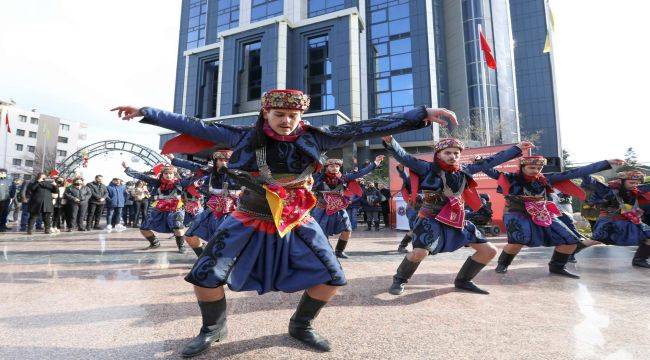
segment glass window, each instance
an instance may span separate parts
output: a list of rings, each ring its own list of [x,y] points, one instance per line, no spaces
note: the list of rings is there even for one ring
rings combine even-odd
[[[388,78],[383,78],[385,79],[380,79],[376,80],[375,89],[378,92],[385,91],[389,91],[390,89],[390,83]]]
[[[329,13],[343,9],[345,6],[345,0],[309,0],[309,4],[308,17],[312,17]]]
[[[17,136],[25,136],[25,130],[19,129],[17,129],[17,133],[16,131]]]
[[[393,107],[397,107],[412,106],[413,104],[413,91],[411,90],[406,90],[402,91],[393,91],[392,94],[392,105]]]
[[[372,25],[371,27],[371,31],[373,35],[373,38],[385,37],[388,36],[388,24],[386,23],[382,23],[380,24]]]
[[[411,52],[411,42],[410,38],[403,38],[405,39],[400,39],[391,41],[390,44],[390,48],[391,54],[396,55],[396,54],[409,53]]]
[[[391,76],[391,86],[392,90],[397,90],[412,89],[413,87],[413,81],[412,74],[407,74],[403,75]]]
[[[29,132],[29,137],[31,138],[35,138],[37,137],[37,133],[32,131]]]
[[[197,116],[203,118],[216,117],[216,102],[218,90],[219,61],[214,59],[203,62],[203,75],[198,91],[198,101],[200,112]]]
[[[15,144],[16,148],[16,151],[23,151],[24,146],[22,145],[24,144]]]
[[[12,164],[15,166],[21,166],[22,164],[22,160],[20,159],[13,159]]]
[[[69,131],[70,129],[70,125],[66,124],[60,124],[60,129],[63,131]]]
[[[31,117],[33,118],[30,119],[30,123],[33,124],[38,125],[38,118]]]
[[[28,167],[33,167],[34,165],[34,161],[32,160],[25,160],[25,166]]]
[[[255,42],[244,46],[244,68],[247,72],[248,81],[247,82],[247,99],[248,101],[261,99],[262,66],[261,65],[261,42]]]
[[[392,56],[390,57],[391,69],[392,70],[398,70],[402,69],[411,68],[412,67],[411,58],[411,54],[409,53],[405,53],[407,54],[403,54]]]
[[[27,122],[27,117],[23,115],[19,115],[19,121],[25,123]]]
[[[59,156],[66,157],[67,155],[67,151],[63,150],[57,150],[58,157]]]
[[[311,102],[310,111],[316,111],[329,110],[334,108],[334,101],[332,81],[332,71],[331,60],[329,56],[329,35],[325,35],[309,38],[307,42],[307,76],[307,85],[308,93],[311,97]]]
[[[207,0],[190,1],[186,46],[187,50],[205,45],[205,37],[207,14]]]
[[[217,3],[218,12],[217,23],[217,32],[219,32],[236,27],[238,25],[239,1],[235,0],[218,0]]]
[[[35,151],[35,146],[28,145],[28,152],[34,153]]]
[[[68,143],[68,139],[67,137],[63,137],[59,136],[58,138],[58,142],[61,143]]]
[[[253,0],[252,4],[251,15],[251,21],[258,21],[276,16],[282,14],[283,10],[283,0]]]
[[[409,17],[409,3],[399,4],[401,5],[392,6],[390,7],[390,11],[388,12],[389,16],[389,20],[395,20]]]
[[[390,35],[394,35],[411,32],[410,31],[410,27],[409,18],[393,21],[390,22]]]

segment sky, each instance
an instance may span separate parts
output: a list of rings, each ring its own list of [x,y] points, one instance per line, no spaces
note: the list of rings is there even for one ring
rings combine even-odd
[[[154,127],[120,120],[108,109],[123,104],[172,109],[181,0],[96,1],[78,0],[2,0],[0,27],[0,99],[14,99],[18,106],[89,124],[87,144],[106,139],[122,139],[158,149],[158,134],[165,131]],[[631,0],[606,1],[602,0],[551,0],[550,4],[555,17],[555,29],[553,46],[563,147],[569,151],[573,162],[586,162],[609,158],[622,158],[626,147],[634,147],[641,161],[650,162],[650,147],[648,114],[639,108],[648,102],[646,85],[650,84],[650,72],[647,68],[650,52],[645,44],[647,36],[646,14],[650,13],[650,2]],[[120,162],[131,157],[125,154],[114,154],[100,161],[91,161],[88,174],[102,170],[106,173],[120,172]]]

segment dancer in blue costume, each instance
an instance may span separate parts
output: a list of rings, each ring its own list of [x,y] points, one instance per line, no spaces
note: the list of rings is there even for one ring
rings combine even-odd
[[[314,181],[313,190],[317,197],[317,205],[312,211],[312,215],[322,229],[326,236],[330,236],[340,234],[335,249],[335,255],[339,258],[346,258],[350,257],[344,251],[349,241],[352,229],[350,220],[347,210],[352,196],[362,194],[361,189],[356,180],[369,174],[379,166],[384,157],[381,155],[376,157],[374,162],[363,168],[358,171],[342,174],[340,170],[343,163],[342,159],[328,159],[325,164],[325,171],[320,173],[314,177]],[[356,187],[357,191],[353,191]]]
[[[406,255],[395,274],[389,292],[395,296],[403,293],[405,285],[414,273],[422,260],[429,254],[433,255],[443,252],[452,252],[464,246],[470,246],[477,252],[465,261],[454,282],[456,288],[482,294],[489,294],[471,281],[496,254],[497,250],[493,245],[486,241],[475,225],[465,219],[464,203],[476,210],[480,209],[481,203],[472,175],[503,163],[521,155],[522,151],[532,147],[532,143],[524,142],[496,154],[480,163],[461,166],[459,157],[465,145],[459,140],[451,138],[441,139],[434,147],[434,162],[420,160],[407,153],[391,136],[383,137],[384,146],[395,159],[411,170],[410,176],[419,178],[411,183],[422,189],[424,197],[423,203],[414,226],[413,250]],[[412,195],[418,194],[418,189],[411,187]]]
[[[417,215],[422,205],[423,198],[421,193],[414,196],[412,194],[412,189],[409,175],[406,173],[404,165],[398,164],[396,167],[399,175],[403,182],[402,188],[401,190],[402,196],[407,205],[406,210],[406,214],[409,224],[409,231],[405,234],[398,247],[397,251],[400,253],[408,253],[407,247],[411,242],[413,238],[413,231]]]
[[[152,202],[149,208],[146,218],[142,223],[140,227],[140,232],[150,243],[149,249],[160,247],[160,243],[154,232],[161,233],[172,233],[174,234],[179,253],[185,253],[184,240],[184,218],[185,214],[182,201],[183,189],[191,181],[187,179],[181,180],[177,172],[176,168],[170,165],[164,166],[157,177],[153,177],[129,168],[124,161],[122,164],[127,175],[133,178],[143,181],[153,188],[152,195]]]
[[[157,109],[126,106],[114,108],[124,120],[143,116],[142,123],[151,124],[220,144],[233,150],[227,172],[245,187],[236,211],[225,219],[186,278],[194,287],[203,320],[200,333],[182,351],[182,356],[189,357],[206,351],[212,343],[226,336],[226,303],[223,285],[227,285],[234,291],[256,291],[260,294],[271,291],[295,292],[305,290],[296,310],[289,323],[289,335],[322,352],[330,350],[330,343],[313,329],[313,321],[324,306],[336,292],[337,287],[346,284],[345,275],[322,229],[308,213],[317,201],[309,189],[313,183],[312,174],[322,167],[320,160],[325,151],[366,139],[423,128],[433,122],[447,125],[444,116],[455,122],[455,115],[447,110],[419,107],[405,113],[378,119],[317,128],[303,123],[300,117],[309,107],[309,97],[296,90],[273,90],[263,94],[261,111],[254,126],[241,127],[205,122]]]
[[[486,172],[487,175],[498,180],[499,190],[506,198],[506,204],[504,214],[504,223],[507,230],[508,242],[499,257],[495,272],[500,273],[505,273],[517,254],[524,246],[533,247],[545,246],[549,247],[554,246],[555,250],[549,263],[549,273],[574,278],[580,277],[566,270],[566,264],[581,238],[558,218],[562,213],[551,200],[551,193],[556,189],[568,195],[577,196],[584,200],[584,194],[577,185],[573,184],[570,180],[601,171],[609,169],[614,165],[622,164],[621,160],[602,161],[567,171],[558,173],[542,174],[542,169],[546,164],[546,159],[541,156],[525,156],[520,161],[520,171],[515,173]]]
[[[201,239],[208,241],[215,233],[221,223],[231,212],[235,210],[240,192],[239,187],[234,181],[227,176],[224,170],[230,156],[230,151],[224,150],[220,150],[212,153],[212,165],[206,166],[187,160],[176,158],[172,155],[168,155],[171,159],[172,165],[190,170],[197,174],[205,175],[202,184],[199,189],[202,194],[207,196],[206,209],[198,215],[190,225],[185,235],[185,239],[197,256],[200,256],[203,251],[203,246]]]
[[[616,178],[607,184],[602,183],[589,176],[583,177],[582,187],[594,192],[592,201],[600,211],[600,215],[594,227],[592,241],[583,241],[579,243],[575,253],[579,252],[588,247],[601,243],[620,246],[638,246],[632,261],[633,266],[645,268],[650,268],[648,261],[650,254],[650,226],[643,221],[644,212],[641,207],[650,203],[650,186],[640,185],[644,178],[644,174],[639,171],[628,171],[618,173]]]

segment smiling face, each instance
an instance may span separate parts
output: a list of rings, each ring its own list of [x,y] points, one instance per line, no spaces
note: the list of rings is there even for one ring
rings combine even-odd
[[[524,175],[529,176],[536,176],[540,174],[544,166],[540,165],[524,165],[522,169]]]
[[[263,110],[264,119],[267,120],[272,130],[279,135],[289,135],[295,131],[301,120],[302,111],[297,110],[275,109]]]
[[[449,165],[455,165],[459,164],[460,160],[461,150],[460,148],[452,147],[438,151],[440,152],[437,152],[436,156],[445,163]]]

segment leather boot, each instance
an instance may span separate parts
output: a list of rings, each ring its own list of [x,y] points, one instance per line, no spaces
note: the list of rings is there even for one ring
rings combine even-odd
[[[401,263],[397,269],[396,273],[393,277],[393,283],[389,289],[389,293],[393,295],[398,295],[402,294],[404,290],[404,286],[412,276],[418,267],[421,262],[413,262],[404,257]]]
[[[510,254],[502,250],[502,251],[498,259],[497,267],[495,268],[495,272],[500,273],[506,273],[508,268],[514,259],[516,255],[517,254]]]
[[[185,252],[185,240],[184,236],[175,236],[175,238],[176,244],[178,248],[178,252],[181,254],[184,254]]]
[[[346,259],[350,257],[344,252],[348,242],[348,240],[343,240],[339,238],[336,245],[335,249],[335,253],[336,257]]]
[[[148,236],[145,238],[149,241],[150,245],[148,248],[149,249],[160,247],[160,243],[158,239],[157,239],[155,235],[150,235],[152,236]]]
[[[560,275],[571,278],[579,279],[580,276],[567,271],[565,267],[568,260],[570,254],[564,254],[559,252],[555,250],[551,259],[549,263],[549,272],[555,274]]]
[[[645,268],[650,268],[650,263],[648,263],[648,259],[650,256],[650,245],[643,243],[639,245],[639,246],[634,256],[632,264],[633,266]]]
[[[409,230],[409,232],[407,232],[401,241],[398,247],[397,251],[400,253],[408,253],[407,247],[408,245],[412,240],[412,234]]]
[[[209,302],[198,301],[199,307],[201,311],[202,319],[202,326],[198,335],[183,348],[181,355],[186,358],[198,355],[208,350],[213,343],[224,340],[227,335],[226,318],[226,300],[225,297],[217,301]]]
[[[199,246],[201,247],[193,248],[192,249],[195,253],[198,259],[199,256],[200,257],[203,252],[204,248],[203,246]]]
[[[456,288],[480,294],[489,294],[489,292],[482,289],[476,286],[472,281],[472,280],[486,265],[473,260],[470,255],[465,262],[458,273],[456,278],[454,284]]]
[[[295,312],[290,320],[289,327],[289,335],[294,338],[302,342],[308,346],[314,349],[325,352],[330,351],[331,347],[329,341],[316,332],[312,325],[313,321],[318,315],[321,309],[325,306],[326,302],[311,298],[305,290]]]
[[[575,250],[569,257],[568,262],[571,263],[576,263],[577,261],[575,257],[576,253],[577,254],[584,249],[588,247],[581,241],[579,241]]]

